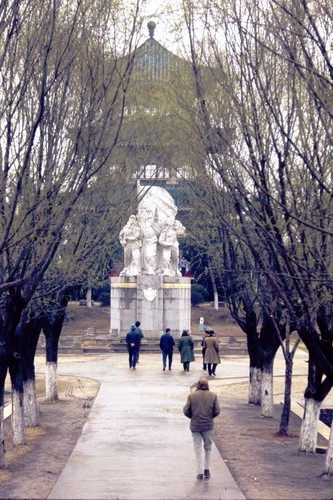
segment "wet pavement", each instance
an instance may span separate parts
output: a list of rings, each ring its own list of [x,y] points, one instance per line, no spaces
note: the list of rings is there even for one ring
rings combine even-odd
[[[245,499],[214,444],[211,459],[211,479],[200,481],[196,479],[195,459],[188,419],[184,416],[182,410],[191,387],[204,374],[200,358],[192,364],[189,372],[184,372],[175,353],[172,371],[162,371],[161,354],[141,354],[140,363],[135,370],[129,370],[126,354],[115,353],[108,355],[61,356],[58,363],[58,374],[63,375],[93,378],[100,381],[101,385],[81,435],[66,465],[48,498],[53,499],[200,499]],[[218,366],[216,378],[209,377],[211,390],[218,392],[222,385],[237,379],[246,381],[248,376],[248,356],[233,357],[222,358],[222,364]],[[295,361],[294,375],[307,374],[306,353],[300,352]],[[282,357],[278,354],[274,370],[275,376],[284,376],[284,363]],[[43,370],[43,358],[39,357],[36,363],[36,372],[40,374]]]

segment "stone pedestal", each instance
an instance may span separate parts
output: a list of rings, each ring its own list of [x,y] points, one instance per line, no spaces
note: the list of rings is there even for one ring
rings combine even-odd
[[[142,275],[135,277],[111,277],[111,311],[110,334],[117,335],[120,339],[124,338],[130,329],[130,324],[139,320],[146,339],[159,339],[165,328],[169,327],[176,338],[180,336],[183,329],[190,330],[191,320],[191,279],[184,277],[164,277],[160,275]]]

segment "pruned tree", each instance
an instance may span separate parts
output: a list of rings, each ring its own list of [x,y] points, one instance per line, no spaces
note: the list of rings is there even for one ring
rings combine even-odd
[[[330,188],[332,173],[330,152],[331,138],[330,103],[331,69],[328,46],[332,15],[331,5],[327,2],[319,7],[307,2],[275,1],[263,3],[236,1],[227,5],[208,2],[198,9],[190,2],[185,2],[185,14],[198,110],[195,116],[196,126],[200,131],[201,144],[208,154],[208,165],[212,181],[223,186],[221,197],[227,194],[234,202],[229,204],[235,214],[240,230],[237,237],[245,243],[268,291],[269,303],[263,310],[267,318],[274,317],[274,322],[268,321],[271,345],[283,334],[288,323],[297,332],[309,351],[309,386],[305,394],[310,423],[301,434],[300,449],[315,451],[316,424],[321,402],[331,387],[332,366],[331,362],[332,336],[331,324],[332,220],[330,216],[332,199]],[[227,232],[230,227],[220,218]],[[285,312],[279,316],[282,305]]]
[[[125,22],[125,7],[107,2],[71,2],[50,0],[46,2],[11,1],[2,3],[0,9],[0,77],[1,81],[0,144],[0,306],[1,312],[0,347],[1,368],[0,387],[0,409],[4,402],[4,381],[9,368],[13,391],[13,444],[24,444],[23,385],[25,343],[27,339],[24,313],[64,240],[66,228],[70,227],[78,202],[96,175],[112,165],[112,155],[118,138],[124,110],[124,98],[130,74],[131,62],[123,56],[131,51],[135,40],[139,4],[133,6],[130,25]],[[4,438],[1,434],[0,466],[4,465]]]

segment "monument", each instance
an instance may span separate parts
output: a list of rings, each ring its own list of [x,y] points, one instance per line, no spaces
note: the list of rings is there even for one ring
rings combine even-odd
[[[171,195],[163,188],[151,186],[141,191],[142,198],[138,206],[137,214],[131,216],[121,231],[119,237],[124,250],[124,267],[120,273],[119,277],[111,277],[111,310],[110,333],[123,338],[129,330],[131,323],[140,320],[146,339],[158,339],[167,326],[176,334],[180,335],[183,329],[190,330],[191,314],[191,279],[182,275],[179,268],[179,246],[178,237],[185,234],[185,228],[180,221],[176,219],[177,208]]]

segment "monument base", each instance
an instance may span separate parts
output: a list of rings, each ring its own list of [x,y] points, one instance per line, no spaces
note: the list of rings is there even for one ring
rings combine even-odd
[[[146,339],[159,339],[166,328],[170,328],[175,338],[180,337],[183,330],[190,330],[191,322],[191,278],[185,277],[172,277],[156,275],[142,275],[135,277],[111,277],[111,305],[110,334],[117,335],[122,340],[130,330],[130,325],[137,320],[141,322],[141,328]]]

